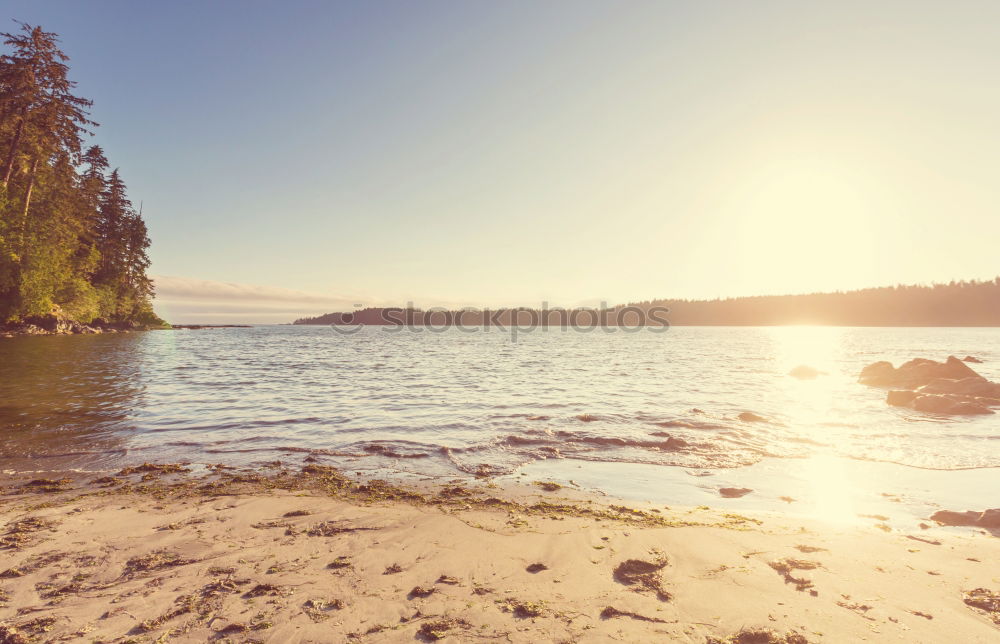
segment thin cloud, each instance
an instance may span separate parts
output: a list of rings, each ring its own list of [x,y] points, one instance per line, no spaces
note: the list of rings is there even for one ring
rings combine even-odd
[[[152,276],[156,290],[154,305],[157,312],[171,323],[221,323],[225,322],[268,323],[290,322],[298,317],[311,316],[336,311],[352,310],[358,304],[367,301],[351,295],[324,295],[275,287],[169,276]]]
[[[414,306],[418,308],[443,307],[451,309],[472,308],[500,308],[527,304],[506,302],[470,302],[436,298],[405,297],[398,300],[387,300],[349,294],[319,294],[277,287],[170,276],[152,276],[157,291],[154,304],[156,310],[166,321],[180,324],[191,323],[258,323],[263,324],[286,323],[302,317],[312,317],[332,312],[351,311],[360,306]],[[571,306],[600,306],[599,300],[589,300]],[[529,304],[538,308],[543,304],[540,300]],[[557,306],[558,302],[549,302],[548,306]]]
[[[168,276],[154,276],[157,299],[190,301],[195,300],[234,300],[264,302],[290,302],[316,304],[338,304],[348,301],[354,301],[353,297],[341,296],[319,295],[288,289],[255,285]]]

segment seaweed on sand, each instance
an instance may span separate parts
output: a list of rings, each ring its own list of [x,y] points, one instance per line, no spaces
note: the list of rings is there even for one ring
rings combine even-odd
[[[291,518],[295,517],[308,516],[312,514],[312,511],[301,509],[287,512],[282,515],[285,518]]]
[[[199,560],[193,559],[186,559],[181,557],[176,553],[165,550],[157,550],[147,554],[129,559],[126,564],[123,576],[128,577],[132,577],[141,573],[151,572],[174,567],[196,563]]]
[[[308,599],[303,605],[307,608],[324,611],[342,609],[344,605],[341,599],[332,599],[328,600],[320,599]]]
[[[436,641],[442,639],[447,636],[450,631],[456,628],[468,628],[469,624],[465,620],[452,618],[440,618],[432,621],[428,621],[423,623],[417,632],[417,637],[425,641]]]
[[[29,481],[21,486],[23,490],[27,491],[49,493],[61,492],[70,489],[70,485],[72,484],[72,480],[68,478],[60,479],[34,479]]]
[[[380,501],[401,500],[419,502],[427,502],[426,496],[405,488],[401,486],[393,485],[385,481],[379,480],[373,480],[366,483],[359,484],[350,490],[355,494],[360,495],[367,501]]]
[[[511,613],[516,617],[523,619],[541,616],[544,612],[545,608],[545,603],[541,601],[537,602],[530,602],[513,598],[499,599],[495,602],[502,611]]]
[[[40,635],[51,630],[54,625],[57,621],[56,617],[48,616],[40,617],[21,623],[17,625],[17,630],[25,632],[32,635]]]
[[[407,596],[408,599],[421,598],[425,598],[430,596],[435,593],[437,589],[433,587],[427,588],[420,586],[416,586],[410,590]]]
[[[874,621],[874,618],[867,615],[867,612],[873,608],[872,606],[858,602],[849,603],[848,601],[837,601],[836,604],[841,607],[856,613],[860,616],[870,621]],[[849,596],[844,595],[845,599],[846,600],[850,599]]]
[[[279,586],[272,584],[257,584],[243,595],[244,598],[252,598],[269,595],[274,596],[279,596],[284,594],[284,590]]]
[[[760,627],[754,628],[743,628],[737,633],[723,640],[709,637],[708,644],[809,644],[805,637],[792,631],[783,635],[771,629]]]
[[[6,624],[0,623],[0,644],[28,644],[29,640],[23,635],[19,631],[16,627]]]
[[[35,585],[36,591],[41,599],[59,600],[69,595],[75,595],[85,591],[107,587],[105,586],[86,586],[77,581],[73,581],[69,583],[61,586],[47,582],[40,582]]]
[[[977,588],[972,590],[964,592],[963,602],[967,605],[982,612],[995,623],[1000,625],[1000,593],[984,588]]]
[[[353,567],[349,556],[338,556],[331,562],[325,566],[329,569],[343,569]]]
[[[611,606],[607,606],[600,612],[600,618],[604,620],[621,617],[626,617],[640,621],[660,623],[669,623],[665,620],[646,616],[630,611],[625,611],[617,609]]]
[[[244,579],[235,579],[227,578],[225,579],[218,579],[204,586],[201,591],[202,597],[214,597],[226,594],[238,593],[241,586],[250,582]]]
[[[672,595],[664,589],[660,572],[668,564],[664,558],[654,562],[650,562],[634,559],[630,559],[623,562],[616,567],[613,573],[614,580],[626,586],[633,586],[637,593],[646,590],[654,592],[659,600],[666,602],[672,600]]]
[[[222,604],[222,597],[239,592],[239,586],[250,582],[243,580],[222,579],[215,580],[204,586],[196,593],[185,594],[177,596],[174,602],[175,606],[158,617],[140,622],[132,631],[136,633],[146,633],[155,630],[167,622],[181,616],[191,614],[195,615],[197,621],[204,622],[211,619],[217,612]]]
[[[459,485],[453,485],[455,486],[444,487],[438,492],[438,496],[444,498],[459,498],[472,496],[473,492]]]
[[[117,473],[117,476],[126,476],[138,473],[157,475],[175,473],[185,473],[190,472],[190,469],[184,467],[183,465],[174,463],[160,464],[155,464],[146,462],[138,466],[132,466],[126,467]]]
[[[0,573],[0,578],[14,578],[21,577],[34,572],[39,569],[58,562],[65,558],[67,554],[62,552],[52,551],[31,556],[19,566],[6,569]]]
[[[37,533],[41,531],[50,529],[55,526],[55,522],[36,517],[27,517],[7,524],[8,529],[6,533],[0,537],[0,549],[20,549],[28,545],[34,541]]]
[[[328,612],[334,610],[339,610],[344,607],[344,603],[339,599],[310,599],[303,603],[303,611],[312,621],[317,622],[323,621],[329,618]]]
[[[786,584],[793,584],[798,591],[810,590],[810,594],[817,594],[813,587],[813,582],[803,577],[796,577],[791,573],[795,570],[812,570],[820,567],[819,562],[789,558],[773,561],[767,564],[782,576]]]
[[[361,527],[346,525],[340,522],[332,521],[328,521],[313,525],[305,533],[310,536],[318,536],[329,537],[341,534],[367,530],[375,530],[378,528],[368,527]]]
[[[142,621],[134,627],[133,632],[138,633],[147,633],[156,629],[165,623],[180,616],[195,612],[199,607],[199,603],[195,594],[179,595],[175,600],[175,607],[155,618]],[[202,611],[207,612],[208,608],[204,603],[201,607]]]

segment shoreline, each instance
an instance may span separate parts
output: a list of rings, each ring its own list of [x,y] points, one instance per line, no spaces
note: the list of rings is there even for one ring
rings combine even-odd
[[[61,321],[57,328],[46,328],[36,324],[24,323],[0,328],[0,338],[48,336],[63,336],[108,334],[153,331],[186,330],[208,330],[213,329],[252,328],[256,325],[232,324],[182,324],[163,326],[152,326],[148,325],[130,326],[122,324],[98,325],[87,325],[72,321]]]
[[[274,459],[210,461],[201,459],[176,461],[197,472],[208,472],[217,466],[251,471],[276,462],[292,468],[314,463],[359,477],[374,478],[403,486],[425,486],[443,483],[476,485],[485,480],[505,488],[523,487],[525,481],[547,480],[591,499],[652,505],[709,506],[741,513],[766,513],[854,526],[880,524],[896,530],[916,530],[931,521],[935,511],[984,511],[997,505],[993,488],[997,468],[930,469],[890,462],[826,455],[802,457],[766,457],[755,463],[731,468],[698,468],[623,461],[588,460],[569,458],[534,460],[519,466],[509,473],[483,477],[461,471],[434,471],[413,467],[409,459],[382,459],[375,453],[343,458],[277,451]],[[101,477],[142,463],[138,458],[102,464],[96,467],[78,467],[64,462],[64,457],[54,457],[52,467],[26,468],[26,464],[46,461],[38,456],[7,460],[18,467],[0,467],[0,476],[27,477]],[[185,454],[153,454],[146,456],[159,463],[163,457],[179,459]],[[958,531],[974,526],[957,526]]]
[[[658,502],[666,500],[683,506],[715,505],[743,513],[766,512],[843,524],[881,523],[900,530],[917,529],[939,510],[961,511],[994,507],[998,503],[993,490],[998,468],[930,469],[889,462],[820,455],[801,458],[766,458],[754,464],[732,468],[685,468],[649,464],[600,461],[575,462],[571,459],[536,461],[521,467],[517,473],[498,478],[502,480],[543,477],[566,485],[571,481],[577,488],[593,494],[631,502]],[[721,493],[722,489],[737,490],[739,494],[728,498]]]
[[[0,338],[34,337],[49,336],[79,336],[128,333],[163,330],[170,330],[174,327],[148,326],[98,325],[93,326],[81,324],[76,322],[67,322],[51,329],[42,327],[35,324],[22,324],[0,328]]]
[[[413,641],[499,639],[514,641],[644,641],[667,638],[691,642],[834,642],[867,638],[879,641],[989,641],[996,637],[1000,613],[989,613],[978,589],[1000,592],[1000,583],[987,562],[1000,560],[1000,540],[976,532],[945,529],[885,532],[870,525],[844,525],[767,512],[736,514],[722,503],[695,507],[624,504],[542,480],[527,483],[474,481],[397,484],[348,477],[334,468],[314,464],[289,469],[277,462],[256,470],[212,466],[202,474],[177,465],[143,465],[106,478],[79,474],[56,480],[4,475],[2,497],[4,565],[0,575],[0,622],[30,642],[82,637],[95,641]],[[761,639],[745,639],[752,628],[761,628]]]

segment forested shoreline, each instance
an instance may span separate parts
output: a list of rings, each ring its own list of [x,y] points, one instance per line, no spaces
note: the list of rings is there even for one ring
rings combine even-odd
[[[565,326],[668,325],[679,326],[765,326],[799,324],[842,326],[1000,326],[1000,277],[993,280],[952,282],[947,284],[878,287],[844,292],[742,297],[708,300],[662,299],[631,303],[604,309],[543,310],[523,308],[487,310],[426,310],[399,308],[372,308],[299,319],[293,324],[479,326],[502,325]]]
[[[60,50],[58,35],[20,22],[20,31],[2,34],[6,50],[0,58],[0,313],[0,325],[9,331],[21,328],[52,332],[83,332],[164,325],[152,309],[153,285],[146,272],[150,262],[147,253],[150,242],[145,221],[129,199],[119,170],[112,167],[100,146],[84,144],[98,123],[90,119],[91,101],[75,94],[76,83],[68,79],[68,57]]]

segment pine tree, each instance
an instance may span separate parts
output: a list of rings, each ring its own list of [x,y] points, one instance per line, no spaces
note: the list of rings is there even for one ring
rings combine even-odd
[[[0,33],[13,52],[0,56],[0,323],[61,312],[83,323],[99,318],[109,321],[156,320],[151,308],[152,284],[147,276],[149,239],[145,223],[128,200],[126,187],[117,169],[108,174],[109,163],[101,147],[91,146],[84,151],[83,138],[96,123],[89,119],[90,101],[73,94],[75,83],[68,79],[68,57],[59,49],[57,35],[20,22],[21,30],[18,34]]]

